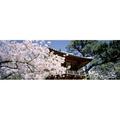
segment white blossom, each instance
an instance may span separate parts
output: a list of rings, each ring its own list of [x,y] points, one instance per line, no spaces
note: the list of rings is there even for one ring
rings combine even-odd
[[[44,45],[44,41],[39,42],[39,44],[36,43],[38,42],[28,41],[17,42],[15,41],[0,41],[0,70],[2,71],[0,75],[1,78],[11,73],[11,75],[13,74],[17,74],[21,76],[23,80],[24,79],[44,79],[51,75],[61,75],[65,73],[66,68],[62,66],[60,65],[65,62],[65,58],[57,55],[53,54],[53,52],[50,52],[45,43]],[[5,63],[4,62],[4,61],[9,61]],[[8,70],[7,70],[9,67],[9,73]]]

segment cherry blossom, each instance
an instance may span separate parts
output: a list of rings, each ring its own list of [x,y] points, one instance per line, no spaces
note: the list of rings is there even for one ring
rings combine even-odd
[[[51,75],[55,76],[58,75],[62,76],[61,75],[65,74],[66,68],[60,65],[65,62],[65,58],[54,54],[53,52],[50,52],[47,46],[48,45],[43,42],[45,41],[33,41],[25,40],[25,41],[18,42],[20,41],[0,41],[0,78],[3,79],[25,79],[23,80],[30,79],[44,79]]]

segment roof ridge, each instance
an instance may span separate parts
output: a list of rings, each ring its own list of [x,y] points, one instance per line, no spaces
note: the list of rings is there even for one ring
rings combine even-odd
[[[60,51],[54,48],[50,48],[49,46],[49,49],[54,50],[58,52],[62,52],[60,53],[71,55],[75,57],[88,59],[94,59],[91,57],[87,57],[77,56],[73,54],[67,53],[69,52]]]

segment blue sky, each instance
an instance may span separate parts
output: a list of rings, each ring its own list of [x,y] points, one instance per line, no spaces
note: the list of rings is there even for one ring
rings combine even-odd
[[[48,40],[51,41],[50,47],[53,48],[57,49],[58,50],[62,49],[60,50],[65,51],[66,51],[65,47],[69,44],[70,41],[68,40]]]
[[[65,51],[66,51],[65,47],[69,44],[70,40],[45,40],[45,42],[46,42],[50,41],[51,43],[49,46],[52,48],[54,48],[58,50],[62,49],[60,50]],[[19,42],[22,42],[24,40],[19,40]],[[41,41],[41,40],[40,39],[40,41]]]

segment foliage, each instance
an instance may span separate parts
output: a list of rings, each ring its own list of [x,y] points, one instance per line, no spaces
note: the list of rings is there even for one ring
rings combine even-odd
[[[93,79],[97,80],[95,79],[105,80],[116,79],[117,76],[115,70],[115,66],[116,68],[115,64],[111,63],[105,63],[107,64],[103,64],[98,66],[93,67],[89,72],[90,79],[91,79],[95,80]]]
[[[120,71],[119,73],[120,65],[120,41],[118,40],[108,40],[110,41],[102,40],[104,41],[96,40],[74,40],[70,42],[70,43],[66,48],[68,52],[73,52],[73,54],[76,50],[80,55],[80,56],[85,57],[92,57],[93,59],[91,63],[85,67],[86,69],[85,68],[86,73],[93,71],[93,73],[97,73],[99,76],[103,76],[102,78],[98,77],[98,79],[104,78],[106,79],[105,75],[106,76],[108,76],[107,79],[109,79],[113,78],[112,75],[114,76],[114,79],[120,79]],[[107,69],[105,68],[109,68],[109,70]],[[109,77],[110,75],[111,77],[111,78]],[[111,65],[112,62],[112,66]],[[110,65],[111,67],[109,67]]]

